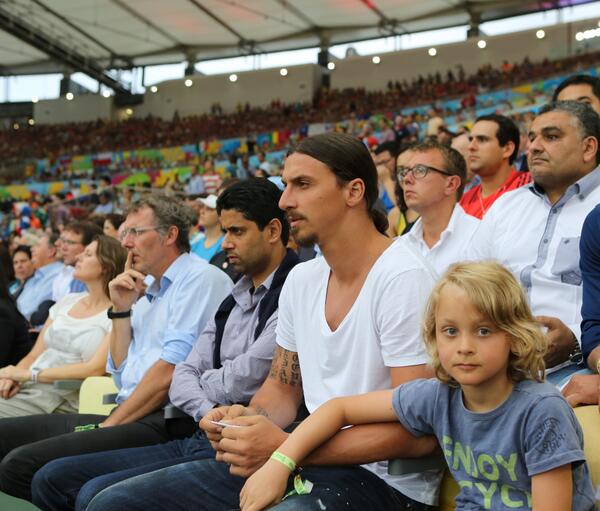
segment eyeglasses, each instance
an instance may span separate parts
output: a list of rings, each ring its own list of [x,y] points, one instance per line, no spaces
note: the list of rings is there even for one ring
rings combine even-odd
[[[424,178],[430,171],[436,172],[448,176],[454,175],[444,170],[437,169],[437,168],[422,164],[417,164],[412,167],[400,166],[397,167],[397,180],[401,185],[409,172],[412,173],[413,177],[418,180]]]
[[[126,228],[122,229],[119,235],[119,240],[123,241],[130,236],[134,239],[138,239],[139,235],[145,232],[153,230],[158,230],[162,227],[158,226],[149,226],[145,227],[138,227]]]
[[[83,244],[81,243],[83,242],[70,240],[60,236],[59,241],[64,244],[73,246],[74,245]]]

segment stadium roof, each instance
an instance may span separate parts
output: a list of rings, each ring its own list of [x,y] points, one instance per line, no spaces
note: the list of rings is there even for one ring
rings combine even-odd
[[[250,54],[338,44],[352,41],[467,24],[475,25],[494,19],[551,8],[583,3],[588,0],[344,0],[1,0],[0,5],[0,75],[82,71],[119,91],[119,84],[104,72],[109,69],[187,61],[191,62]]]

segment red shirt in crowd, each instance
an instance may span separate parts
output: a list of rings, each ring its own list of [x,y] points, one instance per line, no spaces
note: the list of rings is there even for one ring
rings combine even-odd
[[[486,197],[481,197],[481,183],[471,189],[462,196],[460,203],[466,213],[480,219],[482,218],[492,205],[500,196],[509,191],[514,190],[522,186],[531,182],[531,177],[529,172],[524,172],[513,170],[500,188],[495,192]]]

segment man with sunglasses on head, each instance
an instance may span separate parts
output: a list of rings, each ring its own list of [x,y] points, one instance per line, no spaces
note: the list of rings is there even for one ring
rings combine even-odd
[[[407,206],[417,212],[420,216],[410,231],[399,239],[399,243],[404,243],[407,247],[424,259],[437,274],[441,275],[449,265],[460,260],[465,248],[468,247],[480,221],[474,217],[466,214],[457,202],[462,194],[466,173],[466,165],[463,157],[456,150],[433,141],[419,144],[411,148],[411,157],[407,166],[399,166],[396,173]]]
[[[119,390],[116,400],[117,406],[108,417],[89,414],[56,414],[0,420],[0,490],[20,498],[31,499],[31,481],[36,471],[49,461],[60,457],[130,447],[150,445],[193,434],[198,427],[191,417],[166,419],[163,409],[168,400],[168,391],[176,364],[185,360],[198,336],[232,288],[232,283],[228,276],[217,268],[189,253],[189,230],[192,220],[192,212],[175,199],[160,195],[151,195],[136,202],[130,210],[122,230],[121,241],[129,253],[124,272],[110,282],[109,288],[112,305],[108,310],[108,317],[113,320],[107,366]]]

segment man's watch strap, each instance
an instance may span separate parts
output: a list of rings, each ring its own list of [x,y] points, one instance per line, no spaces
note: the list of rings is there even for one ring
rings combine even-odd
[[[109,307],[107,311],[107,315],[109,319],[114,319],[127,318],[131,316],[131,309],[126,311],[118,312],[114,312],[112,307],[113,306]]]

